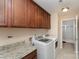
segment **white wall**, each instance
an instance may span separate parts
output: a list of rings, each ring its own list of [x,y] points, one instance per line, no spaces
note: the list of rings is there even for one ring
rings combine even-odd
[[[26,37],[27,39],[28,36],[32,36],[36,34],[36,35],[40,35],[45,34],[49,31],[46,29],[33,29],[21,28],[0,28],[0,38],[6,38],[10,35],[18,38],[21,37]]]
[[[58,14],[56,13],[54,14],[52,14],[51,17],[51,29],[49,30],[49,34],[53,36],[53,37],[57,37],[58,39]]]

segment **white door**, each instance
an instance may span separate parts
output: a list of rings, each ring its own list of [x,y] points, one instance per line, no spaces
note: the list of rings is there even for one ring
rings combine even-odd
[[[75,20],[73,19],[74,20],[70,20],[64,21],[62,23],[62,37],[63,41],[74,43],[75,41]]]

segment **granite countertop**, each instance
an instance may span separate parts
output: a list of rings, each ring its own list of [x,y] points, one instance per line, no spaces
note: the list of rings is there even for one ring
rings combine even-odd
[[[3,56],[5,56],[5,59],[21,59],[25,56],[32,52],[32,51],[36,50],[36,48],[32,46],[31,46],[27,48],[23,47],[17,49],[11,52],[7,53]]]
[[[5,39],[6,40],[1,40],[1,37],[0,39],[0,59],[20,59],[25,56],[32,52],[32,51],[36,50],[36,48],[30,44],[29,40],[25,40],[24,38],[15,38],[7,40]],[[14,40],[13,41],[13,39],[14,39]]]

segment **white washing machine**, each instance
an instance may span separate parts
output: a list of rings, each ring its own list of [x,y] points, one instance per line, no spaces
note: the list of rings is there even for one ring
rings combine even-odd
[[[37,49],[37,59],[55,59],[55,43],[52,39],[42,38],[34,41],[35,46]]]

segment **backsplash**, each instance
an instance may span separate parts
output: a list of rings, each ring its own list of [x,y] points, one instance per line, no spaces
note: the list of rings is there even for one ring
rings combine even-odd
[[[8,36],[12,36],[12,38],[15,37],[22,37],[33,36],[34,34],[39,35],[45,34],[48,33],[48,29],[32,29],[20,28],[0,28],[0,38],[8,38]]]

